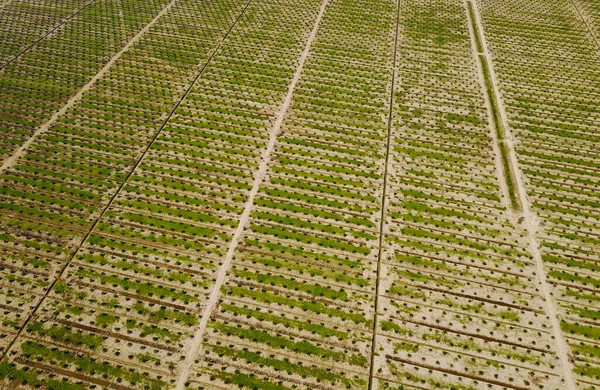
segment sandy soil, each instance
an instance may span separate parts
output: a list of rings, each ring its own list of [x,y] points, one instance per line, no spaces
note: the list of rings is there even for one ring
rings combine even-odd
[[[290,106],[295,88],[299,80],[305,63],[316,35],[329,0],[324,0],[321,7],[313,28],[309,36],[304,49],[299,59],[295,74],[288,88],[287,94],[269,134],[269,143],[263,152],[261,162],[255,176],[252,188],[248,196],[244,209],[225,258],[218,271],[216,281],[213,287],[204,311],[188,352],[177,382],[176,389],[183,390],[191,368],[201,348],[203,336],[212,313],[218,302],[221,288],[225,281],[227,272],[230,268],[235,251],[241,239],[250,216],[254,201],[260,186],[267,172],[268,167],[283,121]]]
[[[116,61],[143,37],[158,20],[162,18],[175,4],[179,0],[173,0],[168,4],[141,30],[117,53],[106,63],[104,67],[67,102],[61,109],[53,114],[51,118],[40,126],[25,143],[15,150],[9,158],[5,160],[0,168],[0,175],[14,165],[27,151],[31,144],[49,130],[52,125],[56,122],[58,118],[64,114],[81,100],[84,94],[92,88],[95,83],[105,75]]]
[[[600,34],[598,31],[598,26],[594,25],[593,19],[585,9],[583,5],[579,3],[579,0],[570,0],[581,21],[585,26],[588,32],[591,39],[595,44],[597,50],[600,51]]]
[[[536,266],[536,272],[539,282],[539,286],[546,303],[546,312],[549,317],[557,345],[557,355],[561,362],[564,372],[565,390],[577,390],[572,374],[572,366],[569,360],[568,347],[562,334],[558,317],[556,305],[552,297],[551,288],[548,283],[545,269],[539,248],[538,236],[540,228],[538,216],[531,209],[531,205],[527,197],[523,174],[520,170],[514,147],[513,138],[508,125],[505,109],[499,93],[498,82],[494,70],[492,61],[489,61],[490,75],[497,99],[501,118],[505,132],[504,139],[508,147],[508,155],[515,177],[519,200],[523,208],[522,215],[511,218],[515,223],[515,217],[523,217],[521,223],[527,232],[529,243],[529,251],[533,256]],[[483,27],[475,0],[472,0],[477,27],[481,33],[481,38],[484,49],[484,54],[491,60],[484,33]],[[504,175],[499,174],[500,180],[503,192],[507,191],[507,186],[504,182]],[[496,154],[496,163],[499,168],[499,149],[495,141],[494,150]],[[495,131],[492,131],[492,137],[497,141]],[[470,29],[471,34],[475,33]]]

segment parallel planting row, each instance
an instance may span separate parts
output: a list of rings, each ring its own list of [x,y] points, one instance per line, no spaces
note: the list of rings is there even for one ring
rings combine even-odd
[[[351,388],[364,389],[368,386],[371,349],[381,193],[383,181],[387,119],[396,8],[390,1],[346,0],[330,2],[293,95],[293,103],[286,116],[267,175],[254,202],[250,224],[237,250],[226,282],[221,289],[222,296],[208,325],[188,386],[193,389],[238,387],[272,389],[304,388],[317,389]]]
[[[537,289],[538,282],[534,264],[526,248],[527,242],[519,227],[514,227],[507,217],[507,200],[498,184],[501,164],[495,165],[491,125],[485,100],[484,85],[473,51],[474,44],[464,1],[423,0],[419,1],[401,1],[396,87],[394,91],[393,134],[390,180],[391,200],[386,211],[386,234],[380,287],[375,374],[380,388],[509,389],[562,389],[562,383],[543,296]]]
[[[585,24],[592,38],[593,42],[600,52],[600,3],[593,0],[572,0],[573,4],[578,15]]]
[[[91,0],[24,0],[2,0],[0,4],[0,68],[13,59],[28,47],[62,25],[69,19],[74,16],[89,4]]]
[[[83,388],[94,385],[104,387],[111,383],[130,388],[166,388],[174,386],[218,269],[236,228],[272,125],[294,73],[297,61],[319,9],[319,2],[287,2],[253,1],[247,9],[143,158],[101,217],[97,225],[16,343],[10,354],[12,366],[7,368],[9,380],[18,381],[25,377],[28,383],[50,385],[60,378]],[[202,27],[196,21],[203,7],[214,7],[214,3],[178,4],[159,24],[169,30],[174,41],[167,46],[172,51],[181,44],[184,31],[205,40],[222,36],[224,19],[208,18]],[[126,86],[130,91],[142,80],[185,79],[173,70],[140,70],[138,78]],[[109,76],[99,82],[98,91],[114,97]],[[197,56],[209,54],[190,42],[189,49],[195,48]],[[228,13],[221,2],[215,10],[225,17]],[[230,10],[241,9],[242,3],[229,3]],[[122,182],[125,178],[116,173],[115,179]],[[144,47],[152,42],[144,40],[139,46]],[[206,36],[197,36],[199,26]],[[35,375],[23,374],[37,368]],[[173,34],[175,26],[183,31]],[[184,30],[193,23],[196,28]],[[179,62],[186,63],[180,53]],[[126,123],[124,128],[134,130]]]
[[[5,67],[0,62],[0,101],[2,101],[2,115],[0,115],[0,132],[4,135],[0,140],[0,161],[5,160],[32,135],[37,128],[45,122],[85,85],[145,26],[168,4],[169,0],[135,0],[126,2],[119,0],[105,0],[92,3],[50,36],[36,44]],[[8,19],[0,21],[0,25],[18,31],[18,36],[23,35],[11,23],[16,20],[11,15],[0,15]],[[9,34],[4,35],[0,32],[1,39],[12,39]],[[205,13],[204,18],[215,17]],[[13,5],[22,3],[13,0]],[[0,47],[0,53],[7,52]],[[1,12],[8,12],[5,7]],[[132,96],[139,96],[132,92]]]
[[[486,0],[479,2],[488,44],[492,53],[510,127],[517,141],[516,149],[520,165],[526,181],[526,188],[534,210],[540,218],[539,235],[543,260],[549,280],[554,287],[554,298],[560,307],[561,328],[571,350],[571,357],[580,389],[591,389],[600,387],[600,220],[599,183],[600,161],[598,151],[600,120],[600,54],[589,29],[574,5],[587,7],[590,24],[599,21],[591,12],[599,7],[594,2],[580,1],[498,1]]]
[[[102,283],[112,285],[115,277],[97,269],[83,270],[70,284],[64,277],[56,281],[93,224],[133,167],[154,135],[182,96],[185,85],[190,83],[240,14],[246,1],[213,2],[179,1],[133,48],[125,53],[102,79],[85,95],[81,101],[58,120],[51,129],[32,144],[27,154],[2,174],[0,200],[0,248],[2,259],[1,289],[2,315],[1,345],[4,350],[20,331],[20,336],[2,365],[0,372],[7,382],[49,386],[56,381],[53,365],[65,368],[65,375],[84,370],[80,375],[103,377],[107,370],[116,370],[111,375],[133,383],[140,374],[124,377],[117,368],[119,364],[108,364],[103,371],[104,361],[100,356],[105,347],[115,360],[114,347],[104,346],[105,326],[113,322],[110,314],[93,308],[83,311],[97,300],[99,305],[125,304],[104,294]],[[123,280],[124,288],[161,296],[147,285]],[[75,353],[51,350],[55,343],[69,345],[87,357],[83,358]],[[33,318],[27,319],[51,286],[55,286],[49,298]],[[97,364],[88,362],[90,349],[99,355]],[[119,241],[111,250],[121,251],[126,242]],[[80,253],[76,261],[83,262],[92,255]],[[170,315],[163,312],[156,308],[158,318]],[[92,324],[103,331],[86,330]],[[147,335],[159,332],[148,326]],[[99,222],[96,231],[104,228],[104,221]],[[158,274],[166,274],[165,267],[159,267]],[[86,287],[92,292],[87,302]],[[97,236],[91,235],[89,241],[98,240]],[[72,306],[76,302],[87,306]],[[137,268],[148,272],[141,265]],[[86,319],[78,320],[85,313]]]
[[[62,389],[277,389],[569,389],[572,369],[579,389],[600,388],[600,224],[599,209],[600,47],[597,42],[600,10],[592,0],[223,0],[100,0],[84,1],[0,0],[0,248],[0,387]],[[558,307],[560,323],[548,317]],[[72,100],[88,82],[80,100]]]

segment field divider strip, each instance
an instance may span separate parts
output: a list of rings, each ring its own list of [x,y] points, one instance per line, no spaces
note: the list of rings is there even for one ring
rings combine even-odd
[[[478,52],[477,57],[481,60],[481,53],[485,55],[488,74],[482,77],[489,77],[485,82],[485,88],[490,82],[496,95],[496,101],[499,117],[503,124],[504,140],[499,145],[506,145],[506,157],[513,170],[511,177],[514,181],[515,192],[521,207],[522,222],[527,234],[529,242],[529,251],[535,262],[537,276],[546,306],[546,313],[550,321],[557,348],[556,353],[561,363],[565,385],[565,390],[577,390],[573,375],[573,368],[569,358],[569,349],[560,326],[557,307],[551,292],[551,287],[548,282],[543,260],[541,256],[539,241],[537,237],[540,229],[538,216],[533,210],[527,195],[523,179],[524,175],[521,173],[513,143],[513,139],[498,91],[499,91],[497,79],[491,62],[486,60],[491,57],[488,50],[483,27],[477,6],[477,0],[466,0],[467,14],[472,27],[470,31],[474,36]],[[484,62],[480,61],[483,71]],[[495,105],[490,101],[491,106]],[[520,222],[512,221],[516,224]]]
[[[49,130],[52,125],[81,99],[86,92],[90,90],[93,85],[104,76],[119,58],[135,44],[173,7],[178,0],[171,0],[154,18],[131,39],[127,43],[119,52],[114,55],[94,77],[79,90],[77,94],[70,98],[64,106],[53,114],[50,119],[41,125],[30,137],[26,142],[13,152],[11,156],[5,160],[0,168],[0,174],[12,167],[19,158],[24,154],[34,141]]]
[[[484,41],[483,31],[478,25],[478,21],[475,8],[471,1],[467,1],[467,11],[470,22],[470,31],[474,38],[476,46],[476,60],[479,64],[484,87],[489,106],[489,110],[493,124],[494,132],[492,136],[500,154],[501,162],[501,168],[504,178],[503,188],[505,184],[509,201],[513,211],[520,212],[522,211],[521,197],[519,193],[519,189],[516,183],[516,166],[511,160],[510,155],[510,136],[506,119],[502,111],[499,91],[494,81],[491,65],[490,56]]]
[[[399,37],[400,5],[400,0],[397,0],[396,20],[395,31],[392,72],[390,86],[389,110],[387,121],[386,146],[381,201],[381,206],[378,247],[375,294],[374,305],[374,315],[372,332],[370,366],[369,373],[368,390],[373,389],[373,382],[375,366],[376,345],[377,337],[378,317],[380,290],[380,281],[383,252],[385,223],[387,198],[387,183],[390,161],[390,151],[392,143],[392,126],[395,85],[397,69],[398,41]]]
[[[56,26],[29,45],[22,50],[7,62],[0,66],[0,72],[9,65],[15,61],[42,41],[55,32],[69,21],[79,14],[90,5],[96,1],[94,0],[90,0],[82,7],[72,14],[66,18]],[[0,10],[9,4],[11,1],[9,0],[8,2],[0,6]]]
[[[175,112],[188,95],[206,68],[243,15],[253,0],[249,0],[211,54],[201,67],[194,79],[190,84],[177,102],[145,148],[141,155],[120,184],[117,190],[111,197],[100,213],[94,220],[84,236],[76,246],[72,254],[66,261],[57,277],[52,282],[44,294],[35,306],[14,337],[0,356],[0,361],[4,360],[7,354],[11,349],[13,345],[35,315],[58,281],[64,277],[67,269],[102,218],[108,210],[123,188],[145,157],[147,153]],[[179,0],[173,0],[169,5],[173,5]],[[163,9],[164,13],[168,12],[168,6]],[[159,16],[155,19],[158,20]]]
[[[498,113],[497,108],[492,101],[495,96],[490,89],[490,82],[486,77],[488,68],[484,68],[487,64],[489,57],[487,53],[485,53],[479,32],[477,28],[471,1],[465,0],[464,4],[466,15],[468,22],[468,28],[471,42],[472,56],[477,68],[477,74],[480,84],[484,91],[484,97],[490,130],[490,137],[492,140],[492,148],[494,152],[497,177],[500,188],[504,196],[503,202],[504,206],[510,208],[515,204],[514,194],[509,187],[509,179],[506,174],[508,168],[507,163],[506,155],[501,147],[499,139],[502,130],[497,127]]]
[[[195,357],[201,350],[203,336],[210,318],[219,300],[221,288],[225,281],[227,273],[231,267],[235,251],[242,237],[253,207],[254,199],[258,193],[259,188],[266,175],[282,124],[288,110],[291,105],[294,92],[301,75],[305,62],[309,55],[312,44],[315,38],[327,7],[329,0],[323,0],[318,15],[303,51],[299,58],[295,74],[288,88],[287,94],[269,134],[269,141],[267,147],[263,152],[260,165],[255,174],[253,185],[250,191],[237,227],[228,247],[226,256],[218,271],[216,280],[206,305],[188,352],[176,384],[175,390],[183,390],[188,379],[190,370],[195,361]]]
[[[600,51],[600,42],[597,37],[597,36],[594,31],[594,30],[590,24],[583,15],[578,4],[578,0],[571,0],[571,2],[577,13],[579,17],[586,27],[586,29],[588,32],[591,38],[595,44],[597,50]]]

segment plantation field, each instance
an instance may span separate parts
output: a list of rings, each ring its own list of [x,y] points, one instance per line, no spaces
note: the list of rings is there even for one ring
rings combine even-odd
[[[354,389],[510,389],[595,390],[600,383],[600,2],[585,0],[0,0],[0,389]]]

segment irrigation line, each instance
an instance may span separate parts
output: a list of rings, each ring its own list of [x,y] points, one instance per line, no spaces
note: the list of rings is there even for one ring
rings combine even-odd
[[[387,127],[385,160],[383,180],[383,188],[381,198],[381,206],[379,234],[376,280],[374,310],[374,316],[372,332],[371,354],[369,376],[368,389],[371,390],[373,386],[374,371],[376,350],[379,305],[381,266],[383,254],[385,220],[386,210],[387,184],[390,156],[390,150],[392,142],[392,123],[395,85],[397,61],[397,54],[399,31],[400,7],[400,0],[398,0],[396,14],[396,23],[393,56],[393,62],[390,92],[388,119]]]
[[[217,277],[196,331],[177,382],[176,390],[183,390],[188,380],[190,370],[195,361],[196,357],[201,350],[203,337],[209,320],[218,302],[221,288],[225,281],[227,273],[232,265],[234,254],[248,222],[255,198],[266,175],[272,154],[285,117],[291,105],[294,92],[303,70],[304,65],[309,55],[312,44],[316,36],[328,4],[330,0],[323,0],[317,17],[304,49],[298,60],[298,65],[293,78],[288,88],[287,94],[274,124],[269,133],[269,143],[263,153],[260,165],[256,173],[254,182],[246,202],[236,230],[230,242],[226,256],[217,273]]]
[[[151,140],[146,146],[143,152],[126,176],[101,212],[95,219],[83,238],[76,247],[74,251],[62,268],[58,276],[51,284],[22,325],[10,343],[3,352],[0,357],[0,361],[4,360],[7,354],[32,319],[55,286],[57,282],[63,278],[69,266],[72,262],[99,222],[105,214],[126,184],[129,179],[144,159],[147,153],[177,109],[185,99],[203,73],[207,66],[215,55],[245,12],[253,0],[249,0],[243,9],[217,46],[200,69],[193,81],[185,91],[181,98],[177,102],[169,114]],[[179,0],[173,0],[169,5],[172,5]],[[164,10],[170,8],[168,5]]]
[[[69,21],[79,14],[96,0],[91,0],[84,5],[84,6],[68,17],[47,33],[43,35],[16,55],[11,59],[4,64],[0,66],[0,71],[1,71],[35,46],[40,42],[52,34],[67,23]],[[0,7],[1,8],[9,4],[8,3]]]

